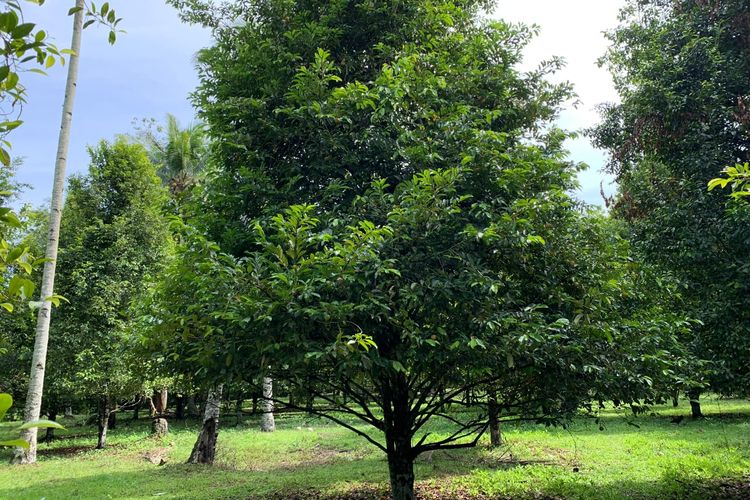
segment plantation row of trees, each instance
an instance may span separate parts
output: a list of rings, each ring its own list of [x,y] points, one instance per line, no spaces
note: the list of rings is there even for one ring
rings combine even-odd
[[[728,165],[749,161],[750,19],[741,1],[654,0],[628,2],[603,61],[612,71],[623,102],[602,107],[603,122],[589,134],[608,151],[620,186],[607,215],[574,199],[576,175],[584,166],[570,161],[563,145],[572,134],[554,126],[559,111],[575,97],[571,86],[549,80],[562,63],[554,57],[528,72],[517,69],[533,29],[486,19],[491,1],[255,1],[168,0],[187,22],[201,23],[213,31],[214,44],[197,55],[201,84],[192,96],[204,124],[181,128],[174,118],[91,148],[89,173],[70,179],[62,219],[54,297],[65,297],[51,322],[43,409],[52,420],[66,408],[97,413],[100,448],[117,413],[149,403],[153,416],[164,416],[172,398],[175,418],[201,411],[203,425],[190,461],[210,463],[214,458],[221,402],[252,399],[264,416],[263,430],[273,431],[273,407],[309,411],[350,429],[387,454],[393,499],[414,498],[414,459],[427,451],[475,446],[486,432],[499,444],[501,422],[517,419],[556,425],[583,410],[593,415],[606,401],[639,410],[686,392],[698,417],[700,393],[748,394],[748,206],[742,202],[745,167],[727,171],[737,191],[736,201],[706,185]],[[34,338],[34,321],[22,307],[32,289],[12,285],[7,304],[21,312],[0,315],[2,389],[23,400]],[[22,213],[26,229],[8,229],[2,237],[32,255],[45,254],[47,213],[28,209]],[[434,433],[432,423],[449,421],[452,434]],[[29,269],[29,284],[42,279]]]

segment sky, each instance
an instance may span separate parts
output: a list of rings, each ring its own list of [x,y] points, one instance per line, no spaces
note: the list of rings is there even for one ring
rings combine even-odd
[[[188,96],[198,83],[194,62],[195,52],[211,44],[210,33],[199,27],[182,24],[173,9],[159,0],[112,0],[112,4],[123,19],[121,25],[128,33],[120,35],[114,47],[108,44],[106,30],[92,26],[84,32],[78,89],[73,120],[68,168],[68,174],[85,172],[88,165],[87,147],[133,129],[133,120],[152,118],[162,121],[167,113],[173,113],[185,125],[194,119],[195,113]],[[539,25],[542,32],[527,49],[523,68],[528,69],[553,55],[564,57],[568,65],[554,79],[574,83],[580,104],[576,108],[568,107],[560,117],[560,125],[570,130],[579,130],[597,123],[596,104],[618,100],[607,70],[596,67],[596,60],[605,52],[607,44],[602,32],[616,26],[618,10],[625,0],[501,0],[492,17]],[[13,156],[25,158],[17,179],[33,187],[22,195],[21,202],[37,205],[48,202],[51,192],[55,154],[66,75],[65,68],[55,66],[44,76],[31,73],[23,76],[28,90],[28,103],[24,106],[22,118],[25,123],[10,136]],[[599,192],[602,181],[607,194],[613,191],[612,180],[600,172],[607,158],[604,153],[593,148],[585,137],[567,143],[573,160],[589,164],[589,169],[580,175],[581,188],[576,195],[588,203],[603,205]],[[72,18],[66,15],[73,0],[52,0],[39,7],[30,4],[25,7],[27,21],[36,23],[50,34],[59,48],[69,46]]]

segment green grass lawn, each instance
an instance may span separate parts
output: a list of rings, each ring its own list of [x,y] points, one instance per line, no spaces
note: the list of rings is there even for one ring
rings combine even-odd
[[[351,432],[297,413],[277,416],[277,433],[260,434],[257,419],[249,416],[237,427],[233,416],[224,419],[219,439],[218,461],[214,467],[184,465],[197,433],[196,423],[171,421],[171,435],[161,440],[150,438],[147,420],[128,425],[123,414],[116,430],[110,431],[109,450],[94,451],[95,429],[70,422],[63,438],[40,446],[39,464],[31,466],[8,466],[9,451],[0,453],[0,498],[18,499],[121,498],[217,499],[238,498],[380,498],[387,489],[387,465],[383,454]],[[652,414],[635,417],[624,411],[607,410],[601,415],[600,424],[589,418],[578,418],[568,429],[545,427],[529,424],[508,424],[504,426],[505,447],[491,451],[485,442],[477,449],[434,453],[419,459],[416,472],[419,489],[426,498],[728,498],[750,498],[750,402],[709,400],[704,403],[705,419],[672,424],[671,415],[690,413],[685,401],[678,409],[657,406]],[[450,430],[435,426],[436,434]],[[162,456],[167,463],[157,466]]]

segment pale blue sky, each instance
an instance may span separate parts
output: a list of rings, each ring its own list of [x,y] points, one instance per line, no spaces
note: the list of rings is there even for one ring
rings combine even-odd
[[[153,117],[160,120],[170,111],[184,123],[191,121],[195,115],[187,96],[198,84],[193,59],[199,49],[210,44],[210,35],[201,28],[181,24],[174,10],[159,0],[112,0],[127,34],[121,35],[114,47],[107,44],[105,31],[93,26],[85,31],[82,50],[81,69],[70,148],[68,173],[84,172],[88,164],[87,146],[132,130],[132,119]],[[616,99],[608,74],[596,67],[595,61],[605,50],[607,44],[600,32],[615,26],[617,10],[623,0],[524,0],[503,0],[492,16],[541,25],[542,35],[528,48],[526,65],[531,66],[552,54],[564,57],[569,65],[557,78],[574,82],[582,104],[563,113],[560,122],[566,128],[579,129],[596,123],[595,104]],[[51,189],[55,152],[65,80],[65,69],[55,66],[46,77],[33,74],[24,76],[30,97],[23,113],[24,125],[11,136],[14,156],[23,156],[26,160],[19,173],[19,180],[32,185],[33,189],[23,194],[21,201],[38,205],[47,200]],[[604,153],[593,149],[586,138],[569,142],[572,159],[590,164],[591,168],[580,176],[582,188],[578,196],[588,202],[600,205],[599,184],[604,179],[606,191],[611,192],[610,181],[599,172],[605,160]],[[59,47],[69,46],[71,18],[65,16],[73,0],[50,0],[42,7],[26,6],[27,19],[37,23],[51,34]]]

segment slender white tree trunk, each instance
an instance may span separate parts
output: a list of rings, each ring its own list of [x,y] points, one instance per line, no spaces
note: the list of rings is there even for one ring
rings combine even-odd
[[[25,408],[24,418],[26,422],[39,419],[42,400],[52,304],[46,299],[54,295],[54,285],[59,236],[64,198],[64,187],[71,126],[77,84],[84,12],[84,0],[76,0],[76,7],[80,9],[74,14],[73,31],[71,49],[74,53],[70,56],[55,168],[46,256],[47,260],[44,266],[40,297],[41,304],[38,315],[29,384]],[[37,448],[37,429],[33,428],[24,432],[23,437],[29,444],[28,451],[18,447],[14,460],[18,463],[35,463]]]
[[[269,377],[264,377],[262,383],[263,403],[262,401],[263,411],[261,419],[261,432],[275,432],[275,422],[273,413],[274,409],[274,405],[272,400],[273,396],[273,380]]]

